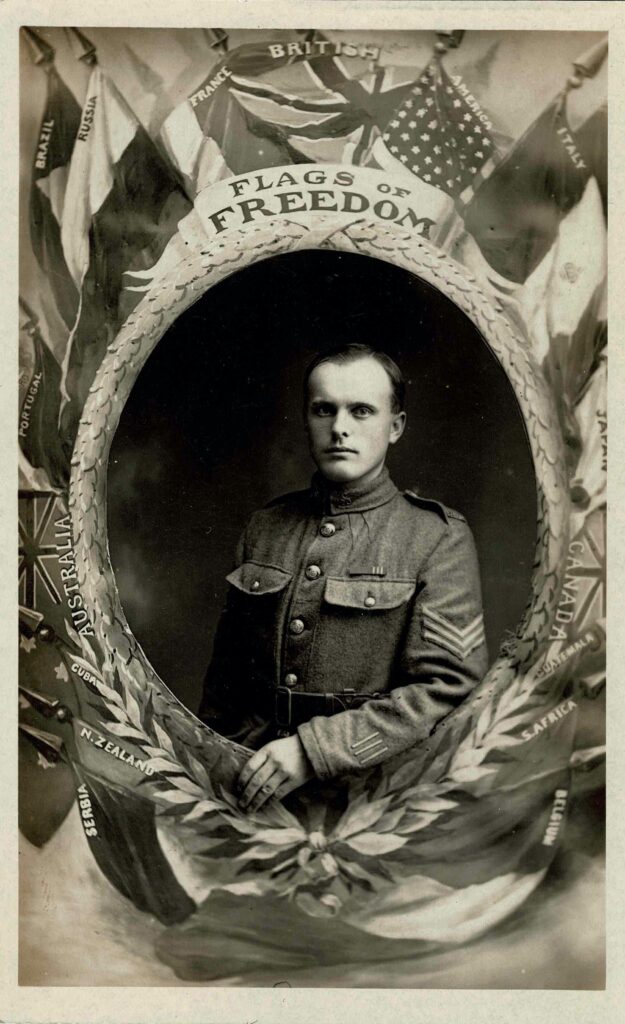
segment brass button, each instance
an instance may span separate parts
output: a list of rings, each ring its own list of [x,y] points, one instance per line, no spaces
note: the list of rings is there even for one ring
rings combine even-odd
[[[290,688],[295,686],[297,684],[298,678],[296,674],[292,673],[286,673],[284,680],[285,685]]]
[[[373,607],[375,605],[376,601],[375,602],[375,597],[370,594],[365,597],[364,602],[365,606],[369,607]]]
[[[259,589],[260,587],[260,581],[258,580],[254,580],[251,585],[251,589],[255,591]]]
[[[320,526],[319,533],[324,537],[330,537],[334,535],[336,531],[336,526],[332,523],[325,523]]]
[[[289,624],[289,629],[292,634],[297,635],[301,634],[305,630],[305,625],[303,620],[299,618],[294,618]]]
[[[322,574],[321,568],[317,565],[312,564],[306,568],[305,573],[307,579],[312,580],[317,580]]]

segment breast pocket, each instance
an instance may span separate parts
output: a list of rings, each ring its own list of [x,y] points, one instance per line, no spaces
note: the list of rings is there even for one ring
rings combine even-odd
[[[292,578],[291,573],[281,568],[247,560],[226,577],[227,581],[243,594],[253,597],[262,597],[268,595],[277,594],[284,590]]]
[[[326,582],[325,599],[328,604],[341,608],[357,610],[363,613],[370,613],[397,609],[408,602],[416,590],[416,581],[361,580],[330,578]]]
[[[416,590],[416,580],[344,579],[330,577],[326,582],[319,626],[315,636],[314,665],[320,679],[331,679],[336,689],[350,688],[362,693],[383,692],[390,688],[395,660],[399,653],[412,598]]]
[[[293,574],[281,568],[247,560],[226,577],[231,586],[228,599],[232,636],[231,640],[239,650],[241,660],[246,667],[247,683],[253,687],[268,684],[274,680],[279,652],[279,633],[280,609]]]

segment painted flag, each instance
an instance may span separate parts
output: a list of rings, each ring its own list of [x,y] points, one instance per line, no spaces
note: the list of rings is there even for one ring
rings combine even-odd
[[[582,198],[562,220],[554,244],[519,292],[519,306],[530,333],[536,358],[540,361],[555,398],[567,447],[570,470],[579,455],[581,442],[574,407],[606,341],[605,306],[605,285],[607,270],[607,237],[601,197],[596,180],[591,177],[586,184]]]
[[[62,509],[56,494],[40,495],[29,495],[25,493],[20,496],[19,516],[20,556],[19,573],[20,605],[35,610],[45,615],[50,605],[61,605],[62,593],[57,547],[54,537],[54,516],[62,516]]]
[[[337,57],[317,56],[289,66],[289,81],[284,70],[280,75],[280,88],[273,85],[266,74],[261,81],[253,82],[238,75],[233,76],[230,93],[244,111],[251,134],[271,140],[284,154],[283,162],[322,162],[363,164],[375,139],[380,136],[385,125],[412,85],[412,69],[405,69],[399,80],[395,69],[361,70],[357,77],[351,74],[344,61]]]
[[[79,295],[76,283],[67,267],[61,242],[61,229],[69,164],[81,116],[80,106],[53,66],[49,67],[46,107],[41,123],[33,161],[29,212],[31,245],[35,256],[51,287],[59,313],[69,329],[73,325],[78,307]]]
[[[388,123],[383,134],[383,140],[391,156],[418,178],[446,193],[462,205],[470,200],[479,185],[493,170],[498,154],[494,139],[492,121],[458,75],[449,76],[440,60],[434,60],[425,70]]]
[[[602,105],[586,120],[576,132],[576,140],[592,175],[596,179],[601,195],[604,214],[607,218],[608,185],[607,180],[607,105]]]
[[[169,154],[196,191],[228,175],[292,163],[311,162],[363,163],[373,138],[379,134],[413,83],[412,69],[370,69],[370,61],[358,57],[348,70],[346,61],[325,51],[335,45],[321,38],[312,42],[291,44],[292,54],[285,43],[265,43],[236,48],[214,67],[205,82],[165,122],[162,137]]]
[[[92,853],[100,869],[108,880],[140,910],[155,915],[164,925],[182,921],[196,909],[195,904],[177,881],[158,843],[153,805],[125,788],[118,788],[89,771],[74,761],[72,765],[76,781],[76,794],[83,830]]]
[[[96,67],[92,72],[69,172],[62,229],[62,241],[67,265],[80,294],[80,305],[63,364],[62,389],[65,404],[62,410],[63,437],[73,440],[79,415],[98,366],[107,346],[138,299],[134,294],[122,291],[122,274],[127,271],[146,269],[156,263],[180,220],[192,207],[172,168],[168,165],[111,81]]]
[[[578,532],[582,527],[585,520],[593,511],[606,503],[607,458],[607,360],[603,352],[599,362],[574,410],[580,441],[580,454],[575,470],[571,488],[575,503],[573,511],[572,532]]]
[[[63,489],[69,480],[69,452],[64,449],[59,437],[58,420],[61,396],[60,391],[61,369],[55,357],[40,333],[37,317],[24,301],[20,299],[19,364],[19,407],[18,436],[20,452],[20,465],[25,482],[36,490]]]
[[[590,174],[587,160],[567,122],[565,102],[560,96],[542,113],[479,188],[464,213],[465,227],[474,239],[487,263],[499,274],[511,282],[523,283],[546,255],[553,243],[561,220],[581,199]]]

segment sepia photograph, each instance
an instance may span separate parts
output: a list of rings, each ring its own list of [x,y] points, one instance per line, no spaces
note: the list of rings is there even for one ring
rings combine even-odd
[[[463,28],[371,26],[264,27],[130,26],[90,24],[36,20],[19,28],[19,582],[19,985],[25,988],[149,987],[603,991],[606,983],[605,912],[608,32],[601,27]]]

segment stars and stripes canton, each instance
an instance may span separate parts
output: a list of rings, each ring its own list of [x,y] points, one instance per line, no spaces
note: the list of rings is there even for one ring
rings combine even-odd
[[[457,77],[453,81],[439,62],[435,61],[425,70],[404,101],[397,109],[385,129],[383,138],[391,154],[419,178],[445,192],[462,204],[469,202],[478,186],[488,176],[495,165],[497,153],[491,133],[492,123]]]

